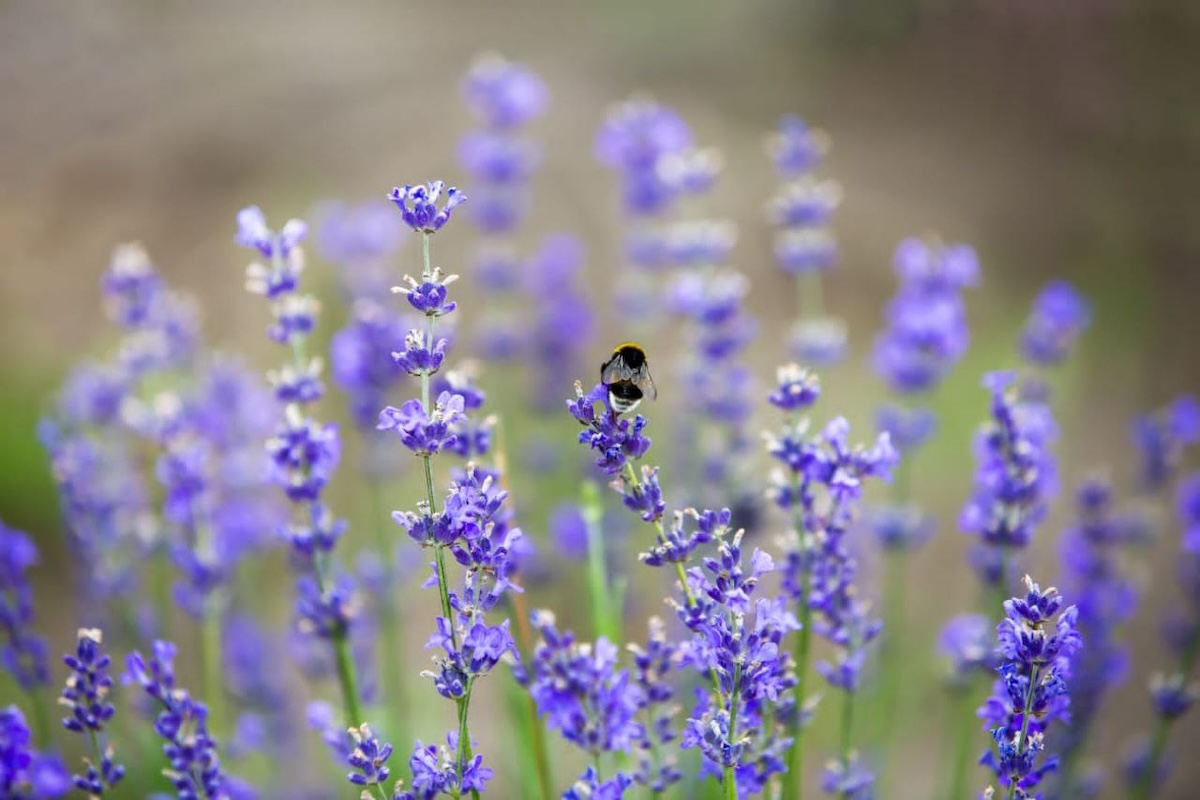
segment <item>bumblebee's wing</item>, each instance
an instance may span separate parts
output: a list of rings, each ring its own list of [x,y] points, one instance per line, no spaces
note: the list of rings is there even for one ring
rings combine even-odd
[[[616,353],[607,361],[601,365],[601,382],[607,385],[624,381],[631,381],[636,383],[636,376],[642,370],[636,371],[631,368],[620,354]]]
[[[632,379],[641,391],[652,400],[657,400],[657,389],[647,365],[643,365],[636,373]]]

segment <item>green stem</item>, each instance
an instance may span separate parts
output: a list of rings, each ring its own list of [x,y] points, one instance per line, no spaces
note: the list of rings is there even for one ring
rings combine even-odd
[[[330,639],[334,649],[336,667],[343,700],[343,704],[347,725],[356,727],[366,723],[359,704],[356,675],[345,630],[341,630]]]
[[[456,755],[456,768],[460,788],[466,769],[466,763],[473,757],[468,726],[469,708],[475,677],[472,676],[468,678],[463,697],[458,701],[458,751]],[[473,800],[478,800],[479,792],[472,788],[471,793]]]
[[[974,712],[970,687],[965,686],[958,690],[951,708],[951,715],[956,718],[956,739],[949,783],[949,791],[946,796],[947,800],[959,800],[966,796],[966,776],[971,754],[971,748],[977,737],[977,718]]]
[[[223,683],[221,678],[223,670],[222,660],[221,619],[216,602],[210,602],[201,622],[201,652],[205,700],[209,708],[209,726],[219,739],[225,730],[224,726],[228,723]]]
[[[1131,797],[1135,800],[1144,800],[1151,796],[1159,764],[1165,752],[1167,740],[1173,720],[1161,716],[1156,726],[1144,770]],[[1182,684],[1186,686],[1190,680],[1200,651],[1200,628],[1197,628],[1188,641],[1182,654],[1178,674]]]
[[[1032,707],[1039,676],[1040,666],[1035,666],[1031,674],[1022,713],[1022,725],[1016,743],[1016,752],[1018,756],[1024,751]],[[1007,795],[1008,800],[1013,800],[1017,787],[1016,780],[1009,783]]]
[[[799,297],[800,319],[815,320],[824,316],[824,305],[822,276],[819,271],[809,271],[801,276],[797,282]]]
[[[797,539],[797,550],[801,565],[801,593],[797,615],[801,626],[795,641],[793,654],[797,679],[795,694],[797,704],[796,725],[788,754],[788,768],[782,779],[782,800],[800,800],[803,793],[803,749],[802,740],[804,729],[803,718],[811,636],[812,611],[809,602],[811,573],[807,566],[808,551],[799,497],[801,486],[800,473],[793,473],[792,480],[793,499],[792,523]]]
[[[886,785],[888,757],[892,749],[896,718],[899,710],[900,690],[904,683],[906,667],[904,649],[898,646],[898,635],[904,628],[904,611],[906,554],[901,550],[893,550],[885,552],[886,564],[884,594],[884,625],[880,661],[888,666],[883,671],[882,695],[880,699],[879,736],[879,781],[882,796],[888,796]]]
[[[594,482],[588,481],[582,485],[582,512],[587,536],[589,588],[591,593],[593,624],[596,635],[605,637],[611,642],[619,644],[620,636],[617,616],[613,611],[606,557],[601,527],[602,507],[598,490]]]
[[[29,699],[29,705],[32,711],[39,749],[47,749],[51,743],[52,726],[44,692],[39,690],[35,687],[26,688],[26,694]]]
[[[855,692],[845,691],[843,702],[840,753],[840,757],[844,770],[848,773],[850,766],[850,757],[852,749],[852,739],[854,702]]]
[[[391,540],[388,535],[387,516],[382,484],[378,479],[373,479],[368,482],[372,497],[379,557],[386,566],[388,578],[380,604],[381,645],[382,649],[380,684],[381,698],[389,717],[398,722],[406,717],[407,706],[402,653],[403,640],[402,621],[397,611],[395,561]],[[392,738],[403,741],[408,739],[402,730],[391,730]]]
[[[739,663],[735,668],[730,697],[729,724],[729,740],[731,747],[736,740],[738,705],[740,690],[740,682],[741,666]],[[738,800],[736,769],[736,765],[725,766],[724,775],[724,785],[726,800]]]

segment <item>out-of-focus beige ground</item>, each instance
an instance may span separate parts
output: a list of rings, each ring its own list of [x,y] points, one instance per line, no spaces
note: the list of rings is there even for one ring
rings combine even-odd
[[[936,624],[974,596],[953,514],[968,489],[969,431],[986,410],[978,375],[1012,362],[1011,339],[1034,290],[1051,275],[1070,278],[1094,299],[1096,324],[1062,382],[1064,482],[1069,486],[1094,464],[1125,480],[1132,469],[1126,427],[1134,412],[1199,387],[1200,203],[1200,11],[1179,3],[907,2],[732,2],[665,0],[653,3],[399,2],[326,4],[283,2],[11,2],[0,8],[0,353],[4,437],[26,451],[43,398],[71,360],[103,343],[96,283],[115,242],[142,239],[169,279],[199,295],[212,339],[263,358],[261,307],[241,291],[242,256],[232,245],[233,215],[243,204],[259,203],[275,221],[307,213],[318,199],[379,197],[395,183],[464,178],[454,161],[454,143],[469,121],[457,98],[457,80],[475,54],[490,49],[527,63],[547,78],[553,109],[537,129],[547,149],[528,237],[563,228],[587,240],[591,283],[601,297],[607,268],[619,257],[613,186],[591,157],[591,138],[607,104],[642,89],[681,110],[701,142],[725,150],[728,169],[711,208],[740,224],[739,264],[752,278],[751,308],[765,323],[753,357],[762,376],[782,357],[781,331],[793,308],[793,291],[772,265],[762,203],[774,184],[760,141],[781,113],[792,111],[830,132],[835,144],[824,173],[842,182],[847,198],[837,220],[846,258],[828,286],[828,303],[851,321],[854,364],[835,373],[828,402],[864,425],[878,388],[865,364],[871,335],[892,285],[889,254],[901,236],[933,230],[979,247],[986,283],[969,298],[976,349],[939,396],[947,415],[942,437],[923,463],[916,490],[943,515],[940,537],[913,562],[911,618]],[[1169,541],[1140,568],[1153,590],[1140,623],[1128,632],[1136,645],[1134,672],[1096,736],[1098,750],[1112,755],[1149,722],[1142,685],[1159,652],[1152,617],[1171,601]],[[0,469],[0,517],[43,531],[54,522],[42,479],[10,465]],[[928,797],[940,732],[908,736],[912,780],[897,797]],[[1062,501],[1038,546],[1037,566],[1050,577],[1057,568],[1052,534],[1067,519]],[[1188,798],[1198,766],[1181,757],[1165,797]],[[458,264],[471,236],[439,240],[439,261]],[[1194,718],[1176,733],[1181,748],[1200,731]]]

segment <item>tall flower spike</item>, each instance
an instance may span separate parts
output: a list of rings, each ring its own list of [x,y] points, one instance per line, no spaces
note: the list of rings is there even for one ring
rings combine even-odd
[[[162,772],[182,798],[217,800],[228,796],[230,780],[223,774],[216,745],[208,730],[208,710],[206,705],[193,699],[186,690],[176,687],[174,669],[175,647],[171,642],[155,641],[152,656],[148,659],[139,652],[131,653],[126,660],[127,670],[123,679],[126,684],[138,684],[159,709],[153,729],[164,742],[162,749],[170,766]]]
[[[38,561],[38,552],[31,539],[24,533],[8,527],[0,521],[0,636],[4,637],[0,645],[0,663],[24,691],[31,692],[50,681],[45,641],[31,631],[34,609],[32,589],[26,572]]]
[[[297,293],[302,250],[298,246],[307,227],[293,219],[277,234],[268,228],[260,210],[253,206],[239,214],[239,242],[270,258],[270,267],[250,266],[271,305],[276,321],[270,337],[290,350],[292,362],[276,373],[274,391],[284,416],[267,444],[274,479],[291,503],[291,523],[283,527],[295,558],[296,577],[295,624],[298,631],[327,640],[339,667],[338,674],[347,726],[363,724],[358,679],[350,651],[349,634],[353,618],[360,606],[350,576],[340,571],[333,552],[344,526],[322,501],[323,492],[341,457],[341,440],[337,425],[319,423],[307,410],[324,392],[318,380],[305,381],[306,391],[295,391],[296,381],[279,379],[283,376],[316,376],[320,362],[305,355],[318,306],[313,298]]]
[[[86,772],[72,776],[75,786],[93,798],[101,797],[120,782],[125,773],[125,767],[115,762],[112,745],[102,750],[99,737],[114,714],[114,707],[107,698],[113,682],[109,673],[110,657],[101,650],[102,634],[97,629],[81,629],[78,633],[78,642],[75,654],[64,656],[64,662],[71,670],[59,702],[70,709],[70,715],[62,720],[65,729],[88,736],[92,746],[91,759],[85,759]]]
[[[400,209],[403,221],[416,232],[426,234],[436,233],[449,222],[452,212],[468,198],[453,186],[447,190],[443,181],[434,181],[424,185],[394,187],[389,195],[389,199]],[[437,204],[441,197],[444,190],[446,198],[440,209]]]
[[[997,748],[985,754],[981,762],[995,773],[998,782],[1007,792],[1007,798],[1034,798],[1034,791],[1046,774],[1055,769],[1057,757],[1039,758],[1046,745],[1045,733],[1053,721],[1066,718],[1069,706],[1066,678],[1069,674],[1071,659],[1083,643],[1076,629],[1077,611],[1074,606],[1063,608],[1063,600],[1055,588],[1043,590],[1026,575],[1026,593],[1004,602],[1005,616],[997,628],[999,664],[993,694],[979,712]]]

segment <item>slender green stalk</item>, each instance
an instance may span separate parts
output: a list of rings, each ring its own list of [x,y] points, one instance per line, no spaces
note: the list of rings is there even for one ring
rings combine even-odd
[[[972,744],[977,740],[977,720],[972,699],[973,694],[968,685],[957,690],[951,708],[951,715],[955,718],[952,722],[956,730],[953,759],[951,763],[949,787],[945,800],[959,800],[966,796],[966,777],[971,755]]]
[[[1158,768],[1166,749],[1166,745],[1173,721],[1165,717],[1160,717],[1156,726],[1143,774],[1141,775],[1131,796],[1135,800],[1146,800],[1152,793]],[[1200,628],[1191,635],[1181,656],[1179,674],[1183,684],[1187,685],[1195,668],[1197,658],[1200,653]]]
[[[588,481],[583,484],[581,491],[582,501],[581,508],[587,535],[589,588],[591,593],[593,625],[596,634],[616,643],[620,642],[620,624],[613,610],[613,594],[610,589],[606,557],[601,527],[602,507],[598,490],[594,482]]]
[[[1033,701],[1039,677],[1040,667],[1035,666],[1029,680],[1029,684],[1023,708],[1021,728],[1016,743],[1016,754],[1023,753],[1026,743],[1029,721],[1032,710]],[[1016,781],[1011,781],[1007,793],[1008,800],[1013,800],[1017,788]]]
[[[841,731],[840,758],[844,768],[848,773],[850,766],[852,746],[852,736],[854,717],[854,706],[855,692],[845,691],[844,695],[842,712]]]
[[[208,706],[210,726],[216,736],[221,737],[230,721],[227,716],[224,687],[221,678],[223,671],[222,658],[221,619],[216,602],[210,602],[201,621],[201,640],[202,678],[205,695],[204,699]]]
[[[382,655],[380,661],[381,670],[380,683],[381,699],[393,723],[404,727],[401,721],[407,717],[408,705],[405,687],[402,652],[403,640],[402,618],[398,612],[396,601],[395,571],[392,544],[386,522],[386,511],[382,483],[373,478],[368,482],[373,501],[374,525],[380,557],[387,566],[389,579],[385,588],[385,594],[380,600],[380,618]],[[390,730],[391,737],[402,740],[408,739],[402,730]]]
[[[808,554],[807,550],[808,544],[804,529],[801,509],[797,500],[792,510],[792,524],[798,540],[797,545],[801,568],[801,595],[798,607],[798,617],[801,626],[796,638],[793,651],[797,680],[795,692],[797,706],[796,726],[788,753],[788,768],[782,779],[782,800],[800,800],[803,792],[803,746],[802,741],[804,730],[802,719],[804,708],[811,639],[812,612],[809,601],[811,574],[807,564]],[[799,473],[793,473],[792,491],[798,499],[801,487]]]
[[[739,663],[735,669],[730,696],[729,723],[729,741],[731,745],[736,741],[738,706],[740,687],[741,666]],[[733,764],[724,768],[724,787],[726,800],[738,800],[736,768]]]

